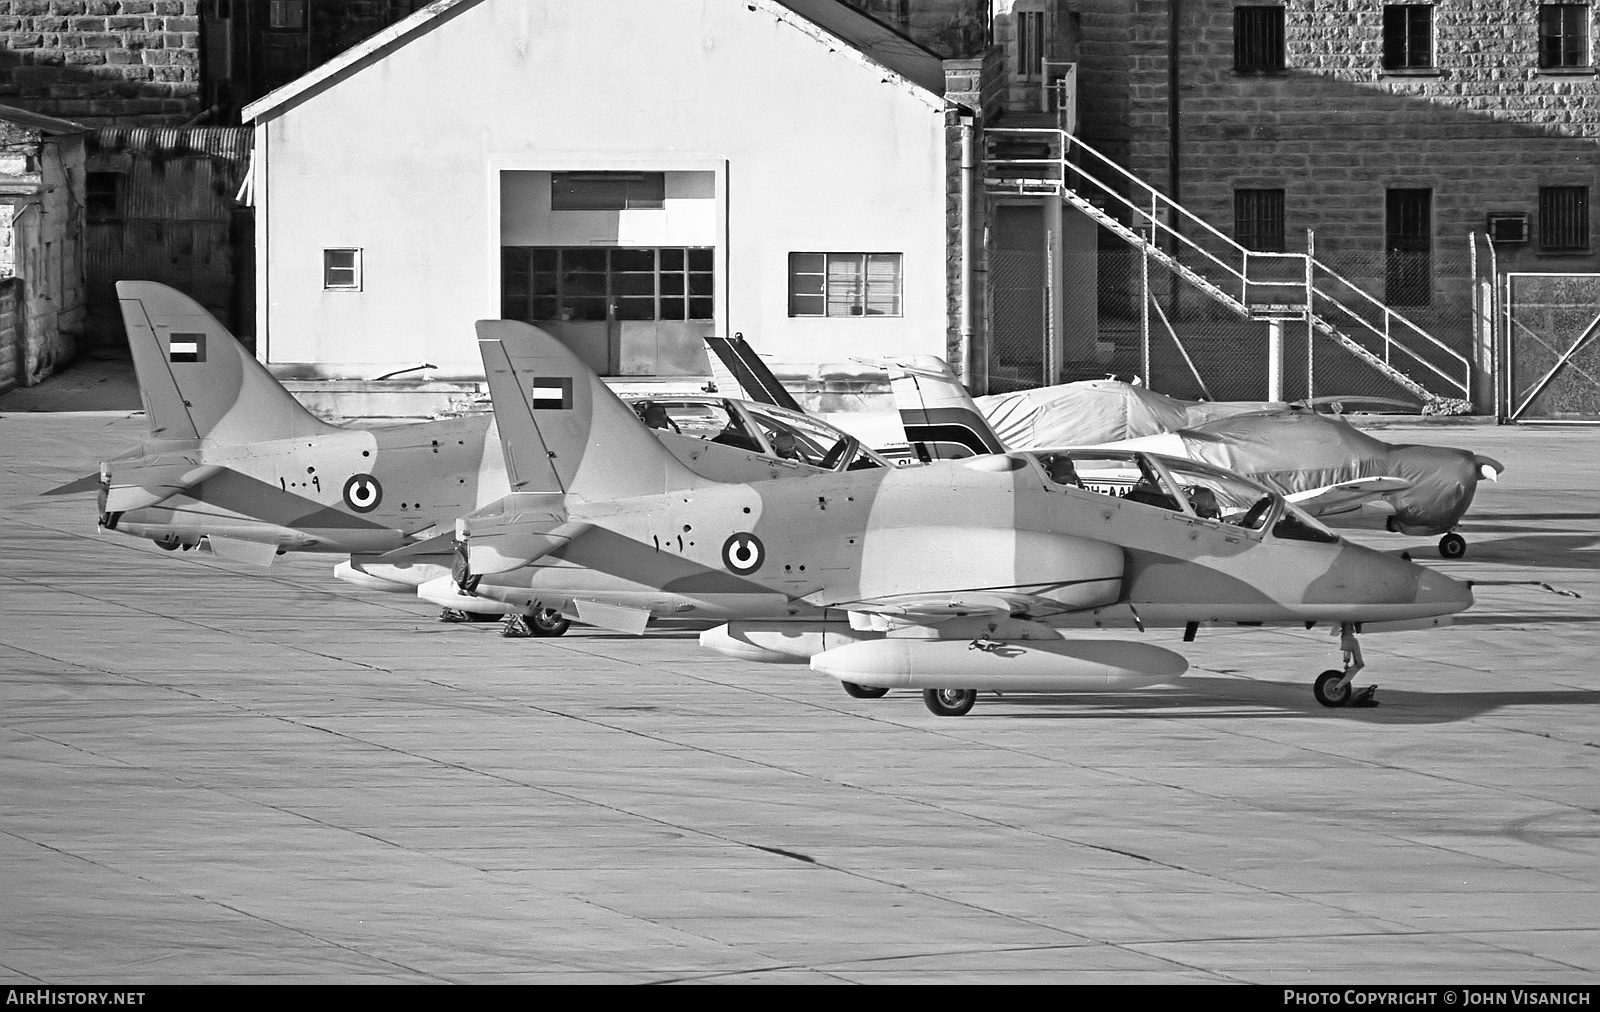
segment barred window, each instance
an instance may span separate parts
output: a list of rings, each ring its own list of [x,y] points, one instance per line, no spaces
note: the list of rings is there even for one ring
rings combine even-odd
[[[1425,4],[1394,4],[1384,6],[1383,68],[1389,70],[1428,69],[1433,67],[1433,6]]]
[[[789,258],[789,317],[825,317],[901,316],[902,255],[898,253],[790,253]]]
[[[714,250],[707,248],[581,247],[517,247],[502,248],[502,318],[532,322],[561,321],[588,321],[711,320],[714,314]]]
[[[1544,69],[1559,68],[1577,68],[1589,66],[1589,29],[1590,9],[1588,4],[1541,4],[1539,10],[1539,66]]]
[[[1234,69],[1239,72],[1264,72],[1279,71],[1285,68],[1285,33],[1284,8],[1280,6],[1235,6],[1234,11]]]
[[[1023,80],[1036,80],[1040,78],[1044,54],[1044,13],[1040,11],[1016,12],[1018,68],[1019,78]]]
[[[267,29],[275,31],[301,31],[305,30],[306,14],[305,0],[269,0]]]
[[[1563,186],[1559,187],[1541,187],[1539,193],[1539,247],[1542,252],[1586,252],[1589,248],[1588,186]]]
[[[1285,191],[1281,189],[1236,189],[1234,236],[1239,244],[1251,250],[1265,252],[1285,252],[1285,218],[1284,205]]]

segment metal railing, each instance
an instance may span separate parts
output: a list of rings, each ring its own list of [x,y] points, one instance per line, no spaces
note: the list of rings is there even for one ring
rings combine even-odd
[[[985,187],[991,192],[1060,195],[1093,219],[1244,318],[1302,319],[1397,383],[1430,401],[1471,400],[1471,361],[1410,320],[1307,253],[1251,251],[1065,130],[1048,128],[992,128],[986,130]],[[1410,375],[1413,370],[1431,379],[1434,390]]]

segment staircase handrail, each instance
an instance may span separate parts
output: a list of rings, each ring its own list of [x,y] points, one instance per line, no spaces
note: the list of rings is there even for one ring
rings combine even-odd
[[[1241,284],[1237,304],[1248,312],[1251,286],[1300,289],[1305,292],[1305,311],[1311,320],[1332,326],[1316,312],[1315,298],[1320,297],[1343,310],[1344,315],[1383,340],[1383,361],[1387,366],[1394,347],[1470,398],[1471,361],[1310,254],[1250,250],[1122,166],[1063,129],[1047,127],[1016,127],[986,129],[990,135],[1037,135],[1057,141],[1059,154],[1050,158],[1010,158],[997,160],[998,164],[1050,166],[1056,175],[1040,182],[1056,182],[1067,189],[1069,171],[1100,190],[1112,200],[1150,222],[1153,238],[1156,230],[1189,249]],[[1118,192],[1105,181],[1072,163],[1067,156],[1074,147],[1151,197],[1148,209]],[[1391,333],[1394,320],[1461,366],[1464,379],[1458,380],[1398,340]],[[1304,277],[1294,281],[1253,280],[1248,273],[1252,258],[1299,261]],[[1320,272],[1381,312],[1382,328],[1345,306],[1343,301],[1316,285],[1315,277]],[[1238,268],[1193,240],[1187,233],[1162,219],[1162,209],[1194,225],[1241,259]]]
[[[1308,257],[1312,267],[1356,294],[1382,312],[1384,325],[1381,330],[1365,317],[1347,310],[1347,316],[1384,340],[1385,358],[1387,362],[1390,347],[1397,348],[1461,392],[1463,397],[1470,397],[1471,361],[1442,342],[1400,313],[1313,257]],[[1440,352],[1460,365],[1463,379],[1456,379],[1406,345],[1394,339],[1390,329],[1390,320],[1398,321],[1413,334],[1423,339]],[[1313,294],[1344,308],[1341,300],[1313,283],[1311,289]]]

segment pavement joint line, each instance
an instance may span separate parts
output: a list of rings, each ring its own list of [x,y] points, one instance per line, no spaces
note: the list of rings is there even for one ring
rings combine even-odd
[[[699,752],[780,772],[807,780],[860,791],[876,797],[888,798],[907,804],[932,810],[951,817],[968,819],[984,824],[1067,845],[1114,854],[1205,879],[1220,881],[1239,888],[1268,895],[1296,899],[1349,913],[1343,908],[1314,896],[1238,881],[1227,876],[1200,871],[1175,863],[1104,844],[1099,844],[1037,829],[1032,829],[987,816],[952,808],[935,802],[826,777],[820,777],[801,771],[730,752],[712,749],[629,728],[622,728],[594,719],[538,707],[527,707],[554,716],[561,716],[606,729],[645,738],[660,743]],[[1228,795],[1213,795],[1179,785],[1167,784],[1121,771],[1070,763],[1065,765],[1075,769],[1119,776],[1139,784],[1190,793],[1226,803],[1239,803],[1239,799]],[[1028,757],[1051,766],[1063,766],[1060,761],[1028,751],[987,742],[966,742]],[[898,888],[905,888],[922,895],[930,895],[924,891],[913,889],[907,885],[837,867],[817,860],[816,865]],[[1273,812],[1272,808],[1259,805],[1241,805],[1251,810]],[[469,692],[473,690],[441,683],[444,687]],[[507,700],[490,694],[489,698],[516,704],[516,700]],[[759,850],[770,850],[766,847],[745,843]],[[1383,923],[1387,919],[1373,916],[1374,922]],[[1002,916],[1009,916],[999,911],[987,911]],[[1406,839],[1384,833],[1392,839]],[[987,909],[970,904],[964,904],[982,910]],[[1099,940],[1105,944],[1116,944]]]
[[[233,904],[198,893],[174,887],[170,884],[140,873],[120,868],[81,854],[34,839],[1,827],[0,833],[20,841],[84,863],[107,872],[132,879],[162,890],[171,895],[188,897],[197,901],[232,912],[248,920],[270,925],[285,931],[387,966],[440,982],[447,982],[446,978],[368,953],[352,946],[318,934],[241,908]]]

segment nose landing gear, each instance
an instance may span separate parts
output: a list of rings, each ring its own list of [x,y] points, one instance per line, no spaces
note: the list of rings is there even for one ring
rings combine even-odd
[[[1341,649],[1344,666],[1343,670],[1329,669],[1318,676],[1313,687],[1314,696],[1320,704],[1326,707],[1370,707],[1379,705],[1375,697],[1376,684],[1357,689],[1351,685],[1351,681],[1364,665],[1354,623],[1345,622],[1340,625]]]
[[[1452,532],[1444,535],[1439,542],[1438,549],[1441,556],[1446,559],[1458,559],[1463,557],[1467,550],[1467,541],[1459,534]]]

